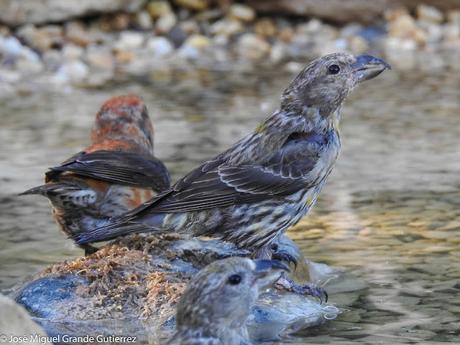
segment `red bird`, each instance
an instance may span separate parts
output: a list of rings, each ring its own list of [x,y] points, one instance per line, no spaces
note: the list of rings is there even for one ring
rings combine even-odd
[[[138,96],[119,96],[110,99],[104,103],[96,116],[95,124],[91,132],[91,145],[58,166],[50,169],[45,176],[45,184],[28,190],[21,194],[38,194],[47,197],[52,205],[53,216],[63,231],[70,237],[104,225],[110,217],[120,215],[138,206],[162,191],[170,188],[170,176],[164,164],[153,156],[153,127],[144,103]],[[93,246],[86,244],[81,246],[87,255],[97,250]]]

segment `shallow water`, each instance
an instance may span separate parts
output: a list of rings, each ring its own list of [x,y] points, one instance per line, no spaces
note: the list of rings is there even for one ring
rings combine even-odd
[[[440,75],[431,77],[415,75],[398,76],[397,71],[391,71],[357,90],[345,105],[342,127],[343,150],[338,163],[312,214],[289,233],[299,243],[308,258],[337,267],[365,281],[368,289],[347,296],[348,304],[332,294],[331,301],[348,307],[339,318],[292,340],[299,343],[332,344],[427,344],[443,342],[460,343],[460,104],[459,77]],[[199,162],[221,151],[249,131],[276,107],[279,95],[292,76],[267,72],[236,76],[225,72],[213,73],[199,71],[192,75],[162,76],[162,80],[118,84],[104,90],[67,90],[21,94],[17,98],[0,101],[0,288],[6,290],[50,263],[80,255],[81,251],[73,247],[57,229],[51,218],[47,201],[39,197],[16,197],[15,194],[40,183],[44,170],[65,159],[85,146],[95,113],[104,100],[111,96],[130,92],[144,97],[156,129],[156,155],[164,160],[176,179]]]

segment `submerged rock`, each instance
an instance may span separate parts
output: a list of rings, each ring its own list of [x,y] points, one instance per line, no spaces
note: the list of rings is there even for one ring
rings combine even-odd
[[[0,294],[0,310],[2,311],[0,315],[0,343],[18,344],[22,343],[33,344],[41,344],[46,345],[51,344],[47,341],[45,332],[33,321],[24,309],[12,300]]]
[[[158,237],[136,235],[120,239],[102,248],[95,254],[56,264],[44,270],[14,293],[15,300],[24,306],[49,335],[55,336],[64,334],[74,336],[95,335],[113,335],[136,336],[138,343],[161,340],[169,337],[174,327],[175,305],[193,274],[214,260],[235,255],[250,255],[247,251],[241,250],[230,244],[217,240],[187,240],[175,235],[167,235]],[[249,331],[254,341],[274,341],[302,329],[323,323],[328,319],[334,318],[340,311],[333,305],[321,304],[315,299],[272,288],[262,293],[248,320]],[[324,278],[324,273],[334,279],[338,272],[322,266],[315,266],[315,271],[322,270],[321,281],[328,280]]]

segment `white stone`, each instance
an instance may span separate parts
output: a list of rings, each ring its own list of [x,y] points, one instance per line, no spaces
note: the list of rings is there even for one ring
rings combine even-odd
[[[153,38],[149,38],[146,44],[146,47],[149,52],[151,52],[154,57],[163,57],[171,55],[174,51],[174,47],[173,45],[167,38],[163,37],[151,37]]]
[[[130,50],[139,48],[143,45],[144,41],[144,37],[142,33],[133,31],[126,31],[121,33],[119,38],[114,47],[117,49],[122,50]]]

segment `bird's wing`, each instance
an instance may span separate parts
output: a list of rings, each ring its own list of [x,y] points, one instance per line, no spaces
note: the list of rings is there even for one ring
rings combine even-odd
[[[162,191],[170,187],[170,181],[169,174],[163,163],[154,157],[141,155],[134,153],[102,150],[89,153],[82,152],[70,158],[59,166],[51,168],[47,173],[47,178],[53,180],[55,177],[64,172],[71,172],[75,174],[100,180],[112,183],[138,187],[150,187],[157,191]]]
[[[184,212],[197,211],[220,207],[227,207],[232,205],[260,201],[274,197],[289,195],[300,190],[318,184],[318,175],[314,171],[320,156],[321,145],[311,139],[300,138],[287,141],[279,151],[262,164],[233,166],[225,162],[224,155],[219,156],[216,160],[206,163],[192,172],[177,183],[171,191],[145,205],[142,209],[148,209],[148,212]]]

